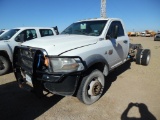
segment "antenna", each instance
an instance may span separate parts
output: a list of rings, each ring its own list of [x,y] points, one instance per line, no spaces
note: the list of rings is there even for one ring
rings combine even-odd
[[[101,13],[100,13],[102,18],[106,18],[107,17],[106,14],[106,0],[101,0]]]

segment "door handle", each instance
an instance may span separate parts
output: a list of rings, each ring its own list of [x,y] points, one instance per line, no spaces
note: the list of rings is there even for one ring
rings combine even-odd
[[[126,44],[129,42],[126,40],[122,41]]]

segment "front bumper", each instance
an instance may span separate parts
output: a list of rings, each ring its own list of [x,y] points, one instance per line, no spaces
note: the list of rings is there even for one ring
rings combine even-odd
[[[23,74],[23,73],[28,76],[30,76],[31,82],[33,85],[33,89],[38,90],[47,90],[51,92],[52,93],[61,95],[65,96],[68,95],[72,95],[74,94],[76,90],[81,77],[84,70],[82,71],[67,73],[55,73],[52,71],[43,71],[37,68],[37,66],[36,66],[39,60],[37,59],[37,55],[38,57],[41,50],[40,49],[36,50],[32,50],[29,48],[20,47],[16,47],[14,51],[13,60],[14,73],[16,78],[19,83],[23,82],[23,80],[27,81]],[[21,53],[20,52],[24,50],[29,51],[31,51],[32,55],[32,57],[28,58],[25,56],[21,55]],[[81,58],[76,56],[70,58],[79,58],[83,65],[85,66]],[[50,57],[55,57],[53,56],[47,56]],[[37,86],[42,88],[37,88]],[[60,57],[59,55],[58,57]],[[68,57],[67,55],[66,57]],[[25,62],[27,63],[24,63]]]
[[[51,93],[60,95],[64,96],[69,95],[73,95],[75,92],[78,86],[78,84],[82,75],[82,72],[78,72],[66,73],[52,73],[42,72],[37,70],[36,72],[36,76],[34,76],[34,80],[38,81],[43,84],[44,88],[51,92]]]
[[[46,81],[44,83],[45,90],[46,89],[55,94],[64,95],[62,96],[69,95],[73,95],[75,93],[80,77],[80,75],[65,75],[62,79],[61,77],[57,79],[57,78],[53,78],[49,80],[53,81],[52,80],[54,81],[56,79],[56,81],[58,80],[59,81],[61,82],[50,82]],[[53,77],[55,76],[53,75],[52,75]]]

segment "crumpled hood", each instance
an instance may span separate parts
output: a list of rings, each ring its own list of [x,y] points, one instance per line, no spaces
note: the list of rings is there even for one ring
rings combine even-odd
[[[58,55],[64,52],[74,49],[81,47],[87,46],[88,45],[95,44],[98,40],[100,38],[93,36],[77,35],[58,35],[56,36],[51,36],[40,38],[39,38],[25,42],[21,45],[26,46],[27,46],[39,48],[45,49],[47,51],[48,55]]]

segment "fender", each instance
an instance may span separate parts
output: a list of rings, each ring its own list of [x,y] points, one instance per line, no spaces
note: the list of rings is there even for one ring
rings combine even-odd
[[[6,43],[2,41],[0,43],[0,55],[6,53],[8,56],[11,62],[12,62],[12,58],[13,56],[10,48],[7,43]]]
[[[101,55],[99,54],[95,54],[93,55],[92,55],[88,57],[84,60],[86,64],[87,68],[89,68],[93,65],[97,63],[104,63],[105,64],[103,73],[104,73],[105,76],[109,75],[107,74],[109,73],[104,71],[108,69],[109,72],[109,65],[105,58]]]

